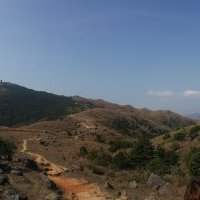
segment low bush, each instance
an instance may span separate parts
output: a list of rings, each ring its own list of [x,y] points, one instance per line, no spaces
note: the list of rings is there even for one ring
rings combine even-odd
[[[112,165],[114,168],[121,169],[126,169],[130,168],[130,164],[131,164],[128,154],[123,152],[121,152],[117,153],[113,158],[112,161]]]
[[[88,151],[86,147],[82,146],[80,149],[80,156],[84,157],[88,155]]]
[[[167,133],[163,135],[163,139],[166,140],[170,138],[171,137],[169,133]]]
[[[2,139],[1,137],[0,139],[0,157],[5,156],[9,158],[11,158],[14,153],[16,149],[16,147],[14,143],[10,141]]]
[[[106,153],[101,149],[102,150],[97,151],[93,151],[88,153],[88,159],[92,161],[94,164],[102,166],[107,166],[111,163],[112,159],[112,156]]]
[[[184,130],[183,130],[181,131],[180,131],[174,134],[174,140],[181,141],[185,140],[186,136],[186,134]]]
[[[121,149],[125,149],[130,148],[134,146],[134,143],[129,141],[123,140],[116,140],[118,141],[114,141],[110,142],[110,144],[109,151],[114,152],[115,152]]]
[[[192,148],[189,153],[186,159],[186,164],[188,168],[189,172],[191,176],[200,177],[200,149],[198,148]]]

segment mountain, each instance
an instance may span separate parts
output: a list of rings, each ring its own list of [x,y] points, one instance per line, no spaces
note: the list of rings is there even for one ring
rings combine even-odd
[[[117,132],[129,135],[136,135],[146,133],[150,135],[158,135],[167,131],[177,128],[190,125],[194,123],[193,121],[170,111],[153,111],[146,109],[138,109],[131,106],[123,106],[104,101],[105,100],[96,100],[88,99],[76,96],[74,97],[67,97],[34,90],[10,83],[2,82],[0,85],[0,125],[5,126],[10,126],[37,122],[42,120],[43,121],[56,120],[61,118],[65,118],[69,115],[79,113],[81,114],[74,115],[74,119],[81,120],[86,124],[87,124],[89,120],[92,125],[104,126]]]
[[[12,126],[18,124],[35,122],[39,120],[45,119],[47,120],[52,119],[56,119],[67,115],[85,110],[94,106],[90,103],[81,103],[81,104],[77,101],[70,97],[61,96],[44,92],[36,91],[14,84],[5,82],[1,82],[0,85],[0,125],[7,126]]]
[[[195,120],[200,120],[200,113],[193,113],[186,116],[189,118]]]

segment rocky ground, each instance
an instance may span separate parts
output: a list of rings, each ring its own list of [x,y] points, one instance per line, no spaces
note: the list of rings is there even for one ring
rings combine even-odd
[[[57,137],[48,132],[40,131],[13,129],[4,129],[0,131],[0,136],[15,141],[18,147],[17,152],[12,161],[4,160],[0,160],[0,199],[9,200],[23,199],[32,200],[54,200],[58,199],[75,200],[86,200],[84,199],[98,200],[110,199],[119,200],[182,200],[185,189],[185,184],[180,184],[173,182],[173,179],[169,177],[162,178],[154,174],[147,174],[145,175],[141,172],[124,171],[112,172],[109,168],[106,172],[104,168],[102,173],[101,169],[92,170],[87,167],[87,165],[78,154],[78,151],[81,145],[89,145],[90,143],[82,141],[75,136],[74,137],[61,133],[56,133]],[[71,151],[73,147],[73,153]]]

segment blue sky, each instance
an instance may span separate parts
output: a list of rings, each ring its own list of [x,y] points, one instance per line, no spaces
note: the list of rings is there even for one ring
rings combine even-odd
[[[196,0],[121,0],[19,0],[0,0],[0,69],[1,79],[24,85],[35,89],[44,90],[60,94],[71,95],[79,95],[94,98],[101,98],[123,104],[130,104],[137,107],[146,107],[154,109],[169,109],[183,113],[200,112],[200,56],[200,28],[199,24],[200,18],[200,2]]]

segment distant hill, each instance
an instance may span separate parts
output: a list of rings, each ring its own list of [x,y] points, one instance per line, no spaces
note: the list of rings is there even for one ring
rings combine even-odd
[[[55,121],[41,122],[31,125],[30,128],[37,129],[51,130],[58,131],[63,131],[68,130],[78,132],[82,134],[82,135],[86,135],[90,132],[94,132],[98,135],[104,135],[106,138],[112,135],[119,136],[127,136],[136,137],[140,136],[145,135],[152,137],[171,131],[175,129],[185,127],[191,125],[195,123],[193,120],[189,119],[175,113],[168,111],[153,111],[145,109],[137,109],[133,107],[129,106],[122,106],[114,104],[94,100],[90,100],[82,99],[81,103],[82,102],[93,103],[96,107],[92,109],[88,109],[65,118],[66,119]]]
[[[60,96],[58,95],[52,94],[45,92],[36,91],[14,84],[5,82],[1,82],[0,85],[0,125],[6,126],[10,126],[18,124],[35,122],[39,120],[51,120],[55,119],[74,113],[82,111],[88,108],[95,107],[90,103],[80,103],[71,97]]]
[[[95,124],[106,127],[120,133],[124,133],[128,135],[134,135],[140,133],[160,134],[176,128],[190,125],[194,123],[193,121],[170,111],[153,111],[146,109],[139,109],[129,106],[123,106],[107,102],[103,100],[93,100],[80,97],[67,97],[34,90],[10,83],[2,82],[0,85],[0,125],[5,126],[21,125],[34,123],[42,120],[43,121],[55,120],[63,118],[71,114],[80,113],[73,117],[82,120],[85,124],[89,121],[93,123],[92,126]]]
[[[195,120],[200,120],[200,113],[193,113],[186,116],[189,118]]]

